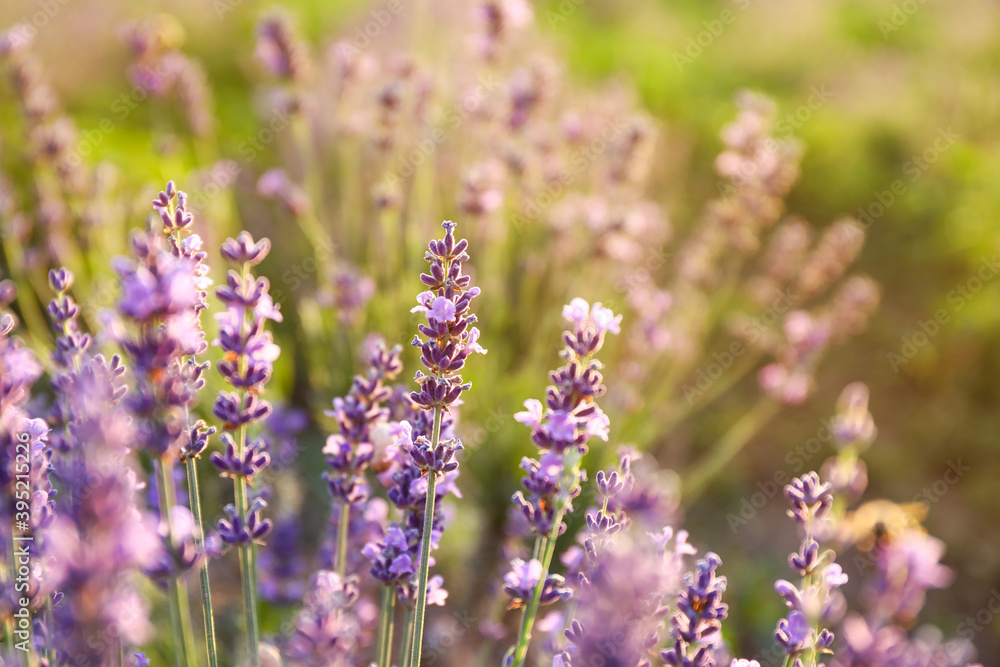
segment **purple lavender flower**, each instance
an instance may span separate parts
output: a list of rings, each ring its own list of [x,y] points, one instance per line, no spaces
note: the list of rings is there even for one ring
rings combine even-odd
[[[209,456],[212,464],[219,472],[220,476],[233,478],[242,477],[250,481],[270,463],[270,455],[263,450],[263,440],[257,440],[251,443],[246,447],[241,455],[237,453],[237,446],[230,433],[224,433],[220,439],[225,445],[225,455],[215,451]]]
[[[212,462],[222,474],[233,477],[237,489],[238,503],[244,502],[245,488],[270,462],[270,455],[262,450],[261,442],[246,444],[245,431],[247,426],[262,420],[271,413],[271,404],[260,397],[271,375],[274,363],[280,352],[269,331],[264,329],[267,320],[282,322],[282,316],[270,296],[268,279],[250,276],[248,269],[265,258],[270,247],[266,239],[256,243],[249,234],[243,233],[236,239],[227,239],[222,246],[222,256],[241,267],[241,272],[229,270],[225,286],[218,287],[217,296],[226,306],[226,311],[217,315],[219,332],[214,344],[222,348],[223,358],[218,365],[219,373],[236,391],[218,393],[212,413],[221,420],[224,430],[240,433],[237,437],[227,435],[225,454],[213,453]],[[219,521],[219,533],[224,541],[233,544],[259,543],[271,528],[271,522],[260,518],[262,504],[256,503],[246,507],[227,506],[227,517]]]
[[[649,665],[649,657],[660,645],[664,619],[669,612],[670,602],[679,594],[680,581],[677,569],[686,569],[683,563],[684,553],[660,547],[663,543],[622,534],[588,559],[587,576],[579,578],[574,590],[572,619],[563,633],[568,643],[558,655],[557,665],[581,667],[593,664],[620,666]]]
[[[676,603],[677,611],[670,618],[673,646],[660,654],[666,665],[677,667],[712,667],[716,666],[715,650],[719,647],[721,622],[728,615],[728,606],[720,601],[727,585],[726,577],[717,577],[716,570],[722,561],[715,553],[708,553],[704,559],[698,562],[696,570],[685,577],[685,589],[678,595]]]
[[[276,519],[270,543],[260,551],[259,568],[259,591],[262,598],[271,603],[285,605],[296,603],[301,600],[305,591],[305,581],[302,574],[307,570],[301,542],[301,523],[299,517],[291,515]]]
[[[427,409],[436,408],[445,409],[458,400],[462,392],[470,388],[458,373],[464,366],[468,356],[474,352],[485,354],[486,350],[479,345],[479,331],[473,324],[478,320],[469,311],[472,300],[481,293],[478,287],[471,287],[471,277],[462,274],[462,264],[470,259],[465,251],[469,243],[464,239],[457,241],[454,236],[455,223],[447,221],[441,225],[447,230],[443,239],[431,241],[425,258],[430,264],[429,273],[421,274],[421,282],[430,289],[417,296],[418,305],[410,312],[424,312],[428,323],[419,325],[418,329],[427,339],[414,338],[413,345],[421,349],[421,361],[431,372],[431,376],[418,371],[415,379],[422,389],[411,394],[413,401]]]
[[[301,83],[308,77],[310,63],[303,43],[296,33],[290,20],[285,14],[273,13],[262,20],[257,28],[258,40],[255,53],[256,57],[269,71],[274,77],[294,82]]]
[[[819,625],[825,622],[836,622],[843,611],[843,598],[838,589],[847,582],[848,577],[834,560],[835,554],[832,550],[820,551],[820,546],[815,537],[825,533],[824,522],[833,504],[833,498],[829,484],[822,483],[818,475],[811,472],[793,480],[784,490],[791,507],[789,514],[804,530],[804,538],[798,551],[789,556],[789,564],[801,578],[800,586],[784,580],[777,581],[774,588],[784,599],[789,611],[787,616],[778,622],[774,635],[776,641],[790,660],[807,660],[806,664],[815,664],[820,655],[829,653],[835,635]]]
[[[503,590],[512,600],[512,605],[516,607],[523,606],[525,602],[531,599],[543,573],[542,563],[536,559],[525,562],[520,559],[513,559],[511,563],[511,571],[504,575],[504,583]],[[565,585],[565,579],[559,575],[552,574],[547,576],[543,585],[539,604],[543,606],[567,599],[571,596],[571,592]]]
[[[117,381],[122,367],[99,356],[87,360],[71,383],[60,389],[67,405],[70,437],[74,447],[86,452],[85,461],[61,469],[61,481],[66,487],[66,511],[58,513],[50,532],[53,553],[59,556],[50,561],[50,574],[64,596],[61,603],[54,605],[50,636],[58,664],[108,664],[118,659],[118,643],[87,641],[112,631],[122,648],[142,644],[153,635],[146,604],[135,586],[138,571],[153,572],[188,567],[186,560],[197,556],[189,549],[171,554],[169,564],[163,560],[171,546],[161,536],[161,528],[155,517],[138,509],[136,502],[140,486],[133,471],[130,448],[136,441],[135,423],[121,406],[115,407],[120,393]]]
[[[355,377],[348,395],[333,400],[333,409],[326,412],[328,416],[335,417],[339,432],[329,437],[323,451],[327,456],[327,464],[331,469],[324,474],[330,492],[336,501],[353,504],[362,502],[368,498],[369,491],[365,473],[375,453],[374,433],[388,421],[389,411],[381,405],[393,394],[385,383],[394,380],[402,369],[399,357],[401,349],[397,346],[389,350],[382,345],[377,345],[370,358],[367,376],[359,375]]]
[[[223,242],[220,251],[223,257],[233,264],[239,266],[243,265],[256,266],[266,257],[270,250],[271,245],[269,239],[263,238],[255,242],[250,234],[242,230],[235,239],[230,238]]]
[[[150,230],[132,237],[133,260],[119,260],[116,266],[122,285],[122,295],[118,303],[118,311],[134,325],[134,333],[130,336],[119,323],[111,321],[110,331],[131,361],[136,381],[136,392],[128,397],[129,408],[140,418],[139,432],[143,434],[143,447],[170,466],[179,456],[189,428],[177,415],[191,409],[197,402],[198,393],[204,384],[203,374],[209,364],[196,362],[195,357],[207,348],[199,318],[206,305],[207,288],[210,284],[199,237],[191,232],[193,217],[185,209],[186,196],[170,182],[153,203],[169,235],[165,245],[162,235]]]
[[[336,572],[321,570],[313,576],[304,600],[304,607],[296,616],[294,622],[294,634],[283,649],[291,664],[309,667],[348,667],[356,647],[361,630],[355,617],[346,611],[358,601],[359,591],[353,582],[343,580]]]
[[[403,528],[396,521],[389,525],[381,542],[367,544],[364,548],[363,553],[373,564],[370,573],[385,584],[407,581],[415,574],[416,562],[414,555],[419,548],[419,530],[415,528]]]
[[[268,503],[257,497],[249,506],[245,514],[241,514],[233,504],[226,505],[224,511],[226,516],[218,520],[218,529],[221,539],[228,544],[242,545],[255,544],[263,544],[263,538],[271,531],[272,523],[269,519],[262,518],[261,513]]]
[[[599,303],[592,306],[578,297],[564,307],[562,314],[574,327],[562,335],[566,346],[561,355],[568,363],[549,374],[553,384],[547,388],[546,408],[534,398],[525,402],[526,411],[515,414],[515,419],[531,428],[533,441],[541,450],[540,460],[525,458],[521,466],[526,474],[522,481],[523,490],[513,495],[513,502],[536,534],[536,547],[543,545],[542,572],[536,581],[548,583],[548,571],[552,561],[557,537],[566,530],[564,517],[581,491],[580,483],[585,477],[580,464],[589,440],[595,436],[607,440],[609,421],[595,402],[605,391],[599,363],[593,356],[602,348],[607,333],[619,333],[621,319]],[[521,666],[526,659],[534,618],[545,587],[537,585],[527,604],[517,642],[505,656],[506,664]],[[602,511],[600,517],[592,519],[600,524],[613,522]],[[602,478],[607,491],[607,479]]]
[[[537,534],[548,536],[555,527],[560,533],[566,529],[563,524],[555,525],[557,512],[561,508],[556,496],[561,493],[568,494],[567,502],[580,492],[575,481],[564,488],[561,479],[573,471],[566,469],[565,454],[572,448],[582,455],[590,438],[595,437],[607,440],[609,421],[594,401],[605,392],[599,364],[592,356],[601,349],[607,333],[618,332],[621,318],[597,303],[592,307],[581,299],[575,299],[563,309],[563,317],[573,324],[573,330],[564,332],[563,339],[567,346],[563,353],[568,363],[550,374],[554,385],[548,388],[546,407],[533,398],[524,402],[526,410],[515,414],[515,419],[532,429],[532,439],[542,451],[541,462],[526,458],[521,464],[526,474],[522,482],[528,496],[519,491],[513,499]]]

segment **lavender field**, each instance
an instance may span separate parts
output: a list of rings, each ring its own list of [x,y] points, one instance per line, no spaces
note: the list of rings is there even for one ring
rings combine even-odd
[[[0,666],[221,667],[983,667],[1000,664],[1000,417],[1000,189],[999,11],[985,0],[821,0],[472,0],[278,0],[4,0],[0,15]]]

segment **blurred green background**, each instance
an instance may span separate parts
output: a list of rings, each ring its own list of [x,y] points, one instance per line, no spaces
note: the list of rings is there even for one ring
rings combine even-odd
[[[779,107],[779,127],[801,139],[806,149],[801,179],[788,198],[788,210],[822,225],[843,215],[870,214],[869,238],[856,266],[883,284],[883,300],[866,333],[832,352],[820,370],[818,390],[802,408],[787,410],[763,431],[686,514],[694,544],[719,552],[730,576],[731,638],[748,656],[767,643],[782,607],[770,584],[785,573],[783,557],[795,542],[782,502],[774,501],[735,534],[724,519],[778,469],[794,472],[785,456],[817,433],[845,383],[860,380],[870,385],[879,438],[868,454],[870,496],[910,502],[957,460],[972,469],[932,506],[925,526],[949,545],[945,561],[958,575],[950,590],[931,592],[925,616],[950,635],[965,616],[982,609],[1000,582],[1000,507],[995,481],[1000,477],[1000,283],[995,272],[980,283],[968,281],[998,254],[1000,231],[1000,8],[987,0],[929,2],[890,0],[743,0],[735,1],[562,0],[535,4],[536,23],[569,65],[569,76],[585,84],[619,77],[632,83],[661,128],[651,196],[667,205],[673,224],[681,229],[693,224],[703,203],[717,194],[712,162],[720,149],[719,130],[733,115],[733,93],[746,87],[773,97]],[[112,28],[123,20],[163,11],[179,17],[187,34],[184,50],[204,64],[215,96],[221,154],[228,155],[260,126],[246,82],[253,78],[253,27],[270,2],[224,0],[231,9],[221,17],[210,0],[107,2],[72,0],[62,5],[37,37],[37,49],[65,106],[83,130],[106,115],[109,102],[126,89],[123,73],[128,54]],[[141,106],[100,148],[101,155],[128,164],[138,182],[159,182],[172,171],[145,141],[149,111]],[[350,29],[367,14],[367,2],[286,1],[279,4],[293,11],[304,34],[314,42]],[[732,421],[757,389],[751,377],[668,444],[695,442]],[[984,665],[1000,664],[1000,621],[975,637]],[[5,0],[0,6],[0,26],[43,10],[43,0]],[[913,335],[942,308],[949,321],[927,338]],[[685,462],[684,446],[666,446],[659,457],[665,467]],[[511,456],[508,476],[495,495],[501,499],[515,481],[517,456]],[[891,205],[881,207],[896,180],[903,184]],[[828,445],[806,463],[817,468],[830,452]],[[507,423],[502,434],[524,438],[518,426]],[[958,137],[944,148],[933,146],[942,134]],[[541,373],[536,382],[523,397],[541,394]]]

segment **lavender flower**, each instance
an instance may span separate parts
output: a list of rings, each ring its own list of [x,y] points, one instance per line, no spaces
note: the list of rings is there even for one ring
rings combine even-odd
[[[266,17],[257,27],[258,40],[255,55],[274,77],[293,82],[301,83],[309,76],[310,64],[305,48],[288,17],[283,14],[275,13]]]
[[[421,389],[411,394],[413,401],[426,409],[444,409],[459,400],[461,393],[471,387],[458,373],[464,366],[467,358],[472,353],[486,354],[486,349],[477,343],[481,333],[473,324],[478,320],[469,311],[472,300],[480,294],[479,287],[471,287],[471,277],[462,274],[462,264],[470,259],[465,251],[469,243],[464,239],[457,241],[454,236],[455,223],[447,221],[441,225],[447,231],[442,239],[431,241],[425,258],[430,264],[429,273],[421,274],[421,282],[430,289],[417,296],[418,305],[410,311],[425,313],[428,323],[418,325],[419,332],[428,338],[425,342],[415,335],[412,345],[421,349],[421,361],[431,374],[417,373],[415,379]]]
[[[325,412],[336,419],[339,432],[329,437],[323,451],[327,456],[327,464],[331,469],[324,475],[329,490],[335,501],[345,505],[363,504],[370,494],[365,473],[375,453],[374,432],[387,423],[389,411],[381,406],[391,395],[391,391],[384,383],[394,380],[402,368],[399,358],[401,349],[397,346],[389,350],[379,344],[371,355],[367,376],[358,375],[354,379],[350,392],[343,398],[333,399],[333,410]]]
[[[719,647],[721,622],[728,615],[728,606],[720,601],[727,585],[726,578],[716,576],[716,569],[722,562],[715,553],[708,553],[704,559],[698,562],[696,570],[685,577],[685,589],[678,595],[676,603],[677,611],[670,618],[673,646],[660,654],[666,665],[677,667],[712,667],[716,666],[715,650]]]
[[[235,503],[224,507],[225,516],[218,521],[218,532],[222,542],[238,546],[240,565],[247,646],[251,666],[256,667],[260,663],[259,653],[254,546],[261,544],[272,528],[272,522],[261,515],[267,503],[261,495],[251,500],[247,489],[270,462],[270,455],[263,451],[262,441],[248,443],[248,426],[263,419],[271,413],[271,404],[260,397],[271,374],[281,349],[273,342],[272,334],[264,328],[267,320],[282,322],[281,313],[269,294],[269,281],[265,278],[255,278],[248,269],[265,258],[270,246],[267,240],[257,243],[248,234],[224,241],[222,255],[239,267],[241,271],[229,270],[225,285],[217,289],[217,296],[227,309],[216,316],[220,330],[214,344],[222,348],[223,358],[218,365],[219,372],[235,392],[219,391],[212,413],[222,421],[227,434],[225,455],[214,454],[211,461],[222,474],[233,478]]]
[[[354,583],[343,581],[336,572],[321,570],[312,577],[304,603],[304,609],[299,612],[294,621],[294,634],[285,647],[285,653],[291,664],[312,667],[345,667],[351,664],[350,659],[355,648],[360,630],[356,619],[346,611],[358,600],[359,592]]]
[[[616,666],[651,665],[650,657],[660,645],[664,621],[670,610],[670,602],[680,593],[681,575],[686,568],[683,562],[686,555],[694,552],[681,535],[675,541],[672,529],[668,528],[659,534],[637,539],[629,533],[619,533],[588,561],[587,574],[579,579],[570,608],[572,619],[563,633],[569,644],[558,655],[555,664],[581,667],[597,663]],[[675,542],[675,546],[668,546],[668,542]]]
[[[542,563],[536,559],[525,562],[520,559],[513,559],[511,563],[511,571],[504,575],[504,583],[503,590],[512,600],[512,606],[517,607],[522,606],[532,598],[535,588],[539,585],[543,572]],[[550,574],[545,579],[539,601],[542,606],[568,599],[571,595],[570,589],[565,586],[565,580],[561,575]]]
[[[261,450],[261,442],[246,443],[245,427],[263,419],[271,413],[271,404],[260,397],[280,350],[264,327],[267,320],[282,321],[281,314],[269,295],[269,283],[266,278],[254,278],[247,269],[263,260],[271,246],[266,239],[256,243],[244,232],[236,239],[228,239],[223,245],[222,253],[225,258],[242,267],[242,274],[230,269],[225,286],[217,289],[217,296],[226,306],[226,311],[216,315],[220,330],[214,344],[222,348],[223,358],[218,365],[219,373],[237,392],[219,392],[212,411],[223,424],[225,430],[238,433],[237,437],[225,434],[226,454],[213,453],[211,461],[222,474],[232,477],[237,487],[237,505],[227,510],[228,518],[219,521],[220,534],[225,542],[245,544],[262,540],[272,524],[260,518],[261,507],[240,507],[240,493],[270,462],[269,454]]]
[[[143,644],[152,634],[147,605],[136,587],[137,572],[165,572],[164,567],[183,569],[189,565],[183,560],[194,556],[190,550],[178,555],[182,560],[167,564],[164,559],[170,543],[162,537],[162,526],[155,517],[140,510],[136,502],[140,487],[132,468],[131,446],[138,441],[134,423],[115,399],[121,395],[117,381],[121,367],[98,356],[85,361],[71,383],[60,389],[68,409],[72,446],[86,453],[85,462],[66,468],[61,475],[69,504],[58,514],[50,532],[52,553],[59,556],[50,561],[51,575],[65,598],[52,609],[51,643],[58,664],[111,664],[125,647]],[[111,642],[87,641],[97,635],[117,638]]]
[[[834,503],[829,484],[823,484],[816,473],[812,472],[792,480],[784,489],[791,506],[789,514],[805,532],[799,551],[789,556],[789,565],[801,576],[801,586],[779,579],[774,588],[784,599],[789,611],[787,617],[779,621],[774,635],[777,642],[789,658],[807,666],[816,666],[821,655],[831,653],[834,634],[819,624],[837,622],[844,609],[843,597],[838,590],[849,579],[840,566],[834,562],[835,554],[831,549],[820,553],[820,546],[815,537],[824,533],[823,523]]]
[[[442,439],[442,423],[445,414],[471,386],[459,374],[470,354],[488,352],[478,342],[479,330],[473,325],[478,319],[470,311],[471,302],[480,292],[479,288],[471,286],[471,277],[462,274],[463,263],[469,260],[467,240],[456,240],[454,234],[455,223],[446,220],[442,225],[445,230],[444,238],[430,241],[425,259],[430,264],[429,273],[421,273],[420,280],[428,289],[417,296],[418,305],[410,311],[426,313],[427,323],[418,325],[418,330],[427,340],[415,335],[412,345],[421,349],[421,362],[430,371],[430,375],[418,371],[415,378],[421,390],[410,393],[411,400],[426,412],[434,412],[430,436],[420,435],[412,440],[413,424],[408,422],[399,441],[417,469],[428,474],[415,595],[413,638],[409,648],[413,665],[419,665],[422,649],[425,607],[428,597],[428,573],[436,519],[437,480],[439,476],[457,472],[456,452],[464,447],[456,438]]]
[[[272,603],[285,605],[295,603],[302,599],[305,589],[303,574],[307,569],[301,542],[301,523],[297,516],[289,515],[275,520],[270,545],[260,551],[259,572],[259,591],[262,599]]]
[[[160,215],[164,232],[169,234],[166,247],[161,234],[150,231],[132,236],[133,260],[119,260],[116,267],[122,284],[122,294],[117,305],[120,313],[134,325],[134,334],[128,335],[118,322],[111,321],[111,331],[131,361],[136,379],[136,392],[128,397],[129,408],[139,417],[144,448],[168,465],[179,458],[189,427],[182,415],[197,403],[198,392],[204,385],[203,373],[208,367],[207,363],[198,364],[195,357],[207,348],[199,318],[206,305],[206,291],[210,283],[199,236],[191,233],[193,218],[186,210],[186,196],[170,182],[153,203]]]
[[[546,581],[557,537],[565,531],[564,515],[572,509],[572,501],[580,492],[580,483],[583,478],[579,463],[592,436],[607,440],[609,421],[594,401],[605,392],[599,363],[593,356],[602,348],[607,333],[619,333],[621,319],[599,303],[592,306],[578,297],[563,309],[563,317],[574,326],[562,335],[566,346],[562,354],[567,363],[549,375],[553,385],[548,388],[546,406],[533,399],[524,402],[526,411],[515,414],[515,419],[532,429],[532,439],[542,451],[539,461],[524,458],[521,466],[526,474],[522,481],[527,496],[519,490],[513,497],[514,504],[519,508],[543,547],[541,580]],[[506,660],[518,667],[524,664],[535,614],[543,592],[542,586],[536,585],[533,597],[526,606],[517,645],[508,652]]]

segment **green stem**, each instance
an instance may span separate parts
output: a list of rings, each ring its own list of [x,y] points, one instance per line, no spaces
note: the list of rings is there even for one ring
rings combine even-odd
[[[178,666],[183,667],[196,664],[193,657],[193,633],[191,629],[188,598],[186,585],[179,576],[171,580],[168,587],[168,594],[175,645],[175,655]],[[160,516],[167,528],[169,542],[173,548],[175,544],[170,518],[171,511],[175,503],[171,467],[161,460],[155,463],[158,479],[158,487],[160,506]]]
[[[514,650],[514,667],[523,667],[527,654],[527,650],[530,643],[533,625],[538,609],[542,592],[549,570],[557,541],[554,535],[545,538],[542,565],[542,574],[534,589],[532,597],[524,611],[520,628],[518,642]],[[561,512],[553,526],[560,525],[562,518]]]
[[[338,544],[337,571],[342,581],[346,574],[346,565],[350,514],[350,504],[345,501],[342,504],[338,529]]]
[[[401,647],[402,655],[402,662],[401,667],[411,667],[411,654],[409,647],[412,642],[413,632],[413,622],[414,614],[412,609],[408,609],[406,613],[403,637],[403,642]]]
[[[685,483],[683,488],[682,497],[688,505],[698,498],[705,489],[707,483],[729,463],[749,441],[781,408],[781,404],[763,396],[755,406],[748,411],[727,431],[710,452],[687,473],[683,476]]]
[[[205,555],[200,568],[200,580],[206,639],[206,644],[210,667],[218,667],[213,608],[209,581],[208,558]],[[197,541],[196,543],[198,551],[203,551],[203,543],[204,529],[201,508],[200,493],[194,457],[188,459],[186,463],[191,509],[198,529]]]
[[[379,634],[379,642],[376,655],[378,667],[391,667],[392,644],[394,625],[394,617],[396,597],[395,587],[391,585],[383,586],[380,611]]]
[[[245,625],[247,645],[250,667],[259,667],[259,634],[255,585],[253,543],[242,543],[238,549],[241,574],[241,581],[245,618]],[[234,478],[237,511],[239,516],[246,520],[248,504],[246,479],[240,475]],[[246,441],[246,425],[240,428],[239,442],[239,456],[242,457]]]
[[[244,609],[244,615],[249,667],[260,667],[259,648],[259,629],[257,611],[254,552],[254,544],[250,543],[241,543],[238,549],[241,577],[241,584]],[[248,507],[247,479],[241,475],[233,477],[235,501],[238,515],[244,523],[247,519]],[[242,423],[239,428],[237,440],[238,456],[243,459],[247,442],[247,423]],[[239,361],[239,370],[241,374],[245,372],[246,358],[242,354]],[[242,280],[246,280],[248,266],[245,262],[242,268]],[[241,335],[245,335],[246,318],[245,313],[241,325]],[[244,402],[245,392],[241,390],[239,394],[240,405]]]
[[[540,577],[534,588],[532,597],[524,611],[517,642],[508,653],[511,658],[513,667],[524,667],[531,638],[533,625],[538,609],[542,592],[549,572],[557,541],[559,528],[566,513],[572,506],[573,491],[578,483],[580,465],[582,456],[577,449],[573,448],[564,455],[563,470],[559,483],[560,493],[555,502],[555,515],[550,534],[541,537],[542,569]]]
[[[424,516],[420,563],[418,574],[418,584],[414,620],[413,638],[411,652],[411,667],[420,667],[426,600],[429,564],[429,555],[431,547],[431,539],[435,506],[436,473],[430,472],[428,476],[428,483]],[[434,451],[439,444],[443,409],[435,406],[433,427],[430,448]]]

